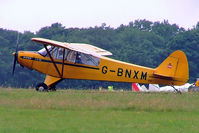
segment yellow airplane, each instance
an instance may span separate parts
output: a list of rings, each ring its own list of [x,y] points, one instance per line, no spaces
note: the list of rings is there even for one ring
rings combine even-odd
[[[72,43],[60,42],[42,38],[32,38],[32,41],[42,44],[45,47],[37,52],[33,51],[18,51],[18,46],[13,54],[15,58],[13,66],[13,73],[14,73],[16,62],[23,66],[40,72],[46,75],[45,81],[37,85],[36,88],[37,91],[41,91],[56,90],[55,87],[57,83],[64,79],[80,79],[93,80],[108,81],[123,82],[138,83],[149,84],[174,85],[183,85],[188,81],[189,77],[189,71],[187,58],[184,52],[178,50],[174,52],[160,64],[157,68],[153,68],[145,67],[120,61],[105,57],[113,54],[105,50],[88,44]]]

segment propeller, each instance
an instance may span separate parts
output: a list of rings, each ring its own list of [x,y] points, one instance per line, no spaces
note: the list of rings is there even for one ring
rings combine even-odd
[[[18,45],[19,37],[19,33],[18,33],[16,45],[16,50],[17,51],[13,52],[14,58],[13,66],[12,75],[14,75],[15,68],[18,56]]]

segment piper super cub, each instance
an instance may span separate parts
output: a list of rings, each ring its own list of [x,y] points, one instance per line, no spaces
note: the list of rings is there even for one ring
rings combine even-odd
[[[42,44],[45,47],[37,52],[33,51],[18,51],[18,48],[16,48],[16,52],[13,53],[14,57],[13,73],[14,73],[16,62],[23,66],[37,71],[42,73],[46,75],[45,81],[37,85],[36,88],[37,91],[41,91],[56,90],[55,87],[57,83],[64,79],[79,79],[94,80],[107,81],[124,82],[139,83],[148,84],[175,85],[183,85],[188,81],[189,77],[189,71],[187,58],[184,52],[178,50],[174,52],[168,57],[156,68],[151,68],[128,63],[116,60],[106,57],[113,54],[105,50],[88,44],[59,42],[52,40],[41,38],[32,38],[32,41]]]

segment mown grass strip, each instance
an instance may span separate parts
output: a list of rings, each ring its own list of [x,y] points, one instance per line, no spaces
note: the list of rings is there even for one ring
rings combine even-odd
[[[144,93],[122,92],[102,92],[90,90],[59,90],[56,92],[43,93],[28,89],[14,89],[0,88],[0,133],[57,133],[65,132],[76,133],[101,133],[110,132],[119,133],[123,132],[127,133],[138,132],[169,132],[173,133],[178,132],[198,132],[199,128],[198,124],[199,122],[199,93],[184,93],[180,95],[172,93]]]

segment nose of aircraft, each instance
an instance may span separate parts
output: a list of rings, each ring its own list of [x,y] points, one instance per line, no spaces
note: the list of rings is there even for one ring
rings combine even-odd
[[[32,69],[32,66],[34,58],[34,52],[28,51],[16,51],[18,52],[14,52],[12,53],[14,57],[13,69],[12,74],[14,74],[15,69],[17,61],[21,66],[26,67],[30,69]]]

